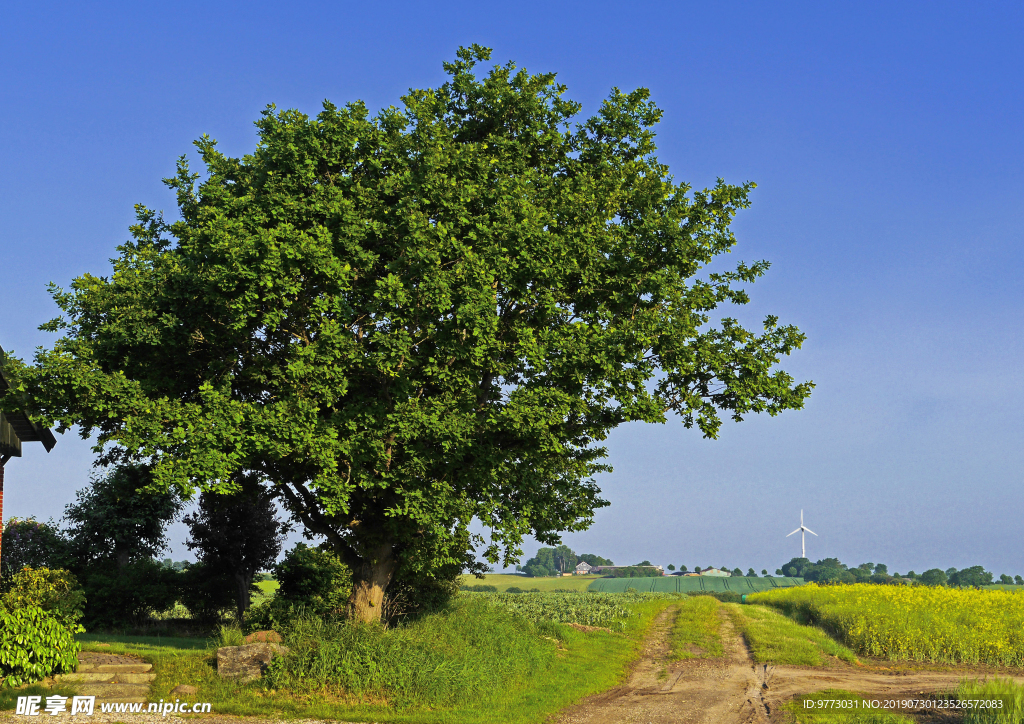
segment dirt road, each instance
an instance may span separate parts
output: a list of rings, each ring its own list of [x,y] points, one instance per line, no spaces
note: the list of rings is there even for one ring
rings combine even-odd
[[[648,637],[643,654],[625,684],[611,690],[589,697],[554,720],[561,724],[666,724],[671,723],[774,724],[788,720],[780,706],[797,695],[828,689],[842,689],[852,691],[871,699],[909,699],[953,689],[965,675],[965,671],[906,672],[858,667],[837,662],[825,668],[770,666],[754,663],[745,643],[723,611],[721,631],[725,655],[718,659],[677,662],[670,660],[669,636],[675,613],[674,609],[668,609],[656,620]],[[954,721],[952,717],[932,712],[901,710],[903,714],[922,717],[922,721]],[[1014,676],[1018,681],[1024,683],[1024,676]]]

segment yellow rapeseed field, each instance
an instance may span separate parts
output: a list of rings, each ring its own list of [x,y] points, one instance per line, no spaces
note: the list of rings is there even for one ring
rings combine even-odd
[[[864,584],[819,586],[812,585],[774,590],[748,595],[747,602],[769,605],[822,627],[850,648],[862,654],[896,660],[1024,666],[1024,594],[998,590],[961,589],[940,587],[913,587]]]

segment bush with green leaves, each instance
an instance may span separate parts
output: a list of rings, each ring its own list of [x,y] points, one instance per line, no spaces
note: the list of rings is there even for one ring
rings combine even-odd
[[[75,576],[68,571],[60,570],[23,568],[5,581],[4,591],[0,595],[0,610],[13,611],[30,607],[38,607],[51,616],[61,625],[73,631],[80,630],[79,622],[82,617],[86,597]]]
[[[79,625],[67,626],[62,623],[57,614],[35,605],[24,605],[10,610],[5,605],[0,608],[0,688],[14,687],[40,680],[58,673],[74,671],[80,646],[73,636],[85,630]]]
[[[10,518],[3,527],[2,536],[3,544],[0,562],[0,575],[11,576],[25,567],[55,569],[67,567],[69,561],[69,549],[67,540],[53,522],[41,523],[32,518],[26,519]]]
[[[279,587],[274,598],[251,607],[244,615],[244,628],[248,631],[286,628],[291,620],[298,616],[329,617],[339,617],[344,616],[351,591],[352,579],[351,572],[332,552],[319,548],[312,548],[303,543],[299,543],[285,555],[284,559],[274,567],[274,576],[279,583]]]
[[[108,559],[95,562],[79,570],[87,601],[85,608],[85,621],[90,628],[121,629],[126,626],[143,624],[152,612],[163,611],[173,606],[179,594],[180,574],[172,570],[168,570],[152,559],[135,560],[122,567]]]

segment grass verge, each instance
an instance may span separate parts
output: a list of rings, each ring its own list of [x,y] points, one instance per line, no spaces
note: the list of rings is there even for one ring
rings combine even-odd
[[[824,663],[823,655],[833,656],[850,663],[857,662],[853,652],[835,641],[819,628],[799,624],[775,610],[759,605],[722,604],[736,627],[744,637],[756,662],[792,665],[820,666]]]
[[[716,658],[724,655],[720,632],[720,606],[717,600],[709,596],[696,596],[684,599],[679,608],[670,636],[671,649],[673,658],[680,660],[695,658]]]
[[[997,708],[981,708],[967,709],[962,724],[1021,724],[1024,720],[1024,685],[1020,685],[1009,679],[994,678],[984,681],[963,681],[957,691],[956,697],[962,701],[966,700],[999,701],[1002,705]]]
[[[914,719],[895,713],[883,710],[865,708],[865,700],[855,694],[842,690],[833,689],[797,697],[785,707],[790,717],[787,721],[793,724],[912,724]]]
[[[8,688],[0,689],[0,711],[15,710],[18,697],[27,696],[41,696],[40,709],[45,708],[45,701],[47,696],[58,696],[71,697],[77,694],[78,690],[75,686],[57,685],[51,687],[40,684],[34,684],[21,688]]]
[[[599,631],[585,633],[551,621],[533,621],[469,596],[456,602],[449,610],[388,631],[372,626],[309,624],[287,639],[293,655],[277,664],[267,680],[241,685],[218,678],[215,667],[215,651],[116,641],[99,650],[121,653],[139,653],[154,664],[155,679],[150,698],[169,698],[171,689],[182,683],[199,687],[195,700],[211,702],[214,714],[355,721],[461,724],[522,723],[540,721],[558,710],[619,683],[642,648],[642,642],[656,615],[679,599],[652,599],[633,603],[622,633]]]

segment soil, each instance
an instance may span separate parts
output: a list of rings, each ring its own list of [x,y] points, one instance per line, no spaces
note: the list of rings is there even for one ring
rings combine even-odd
[[[745,642],[722,611],[721,631],[724,655],[716,659],[671,660],[669,638],[676,610],[667,609],[655,620],[641,656],[623,685],[590,697],[553,719],[559,724],[666,724],[670,723],[777,724],[792,719],[781,706],[799,695],[830,689],[850,690],[870,700],[934,699],[955,688],[962,679],[995,674],[1024,682],[1021,672],[977,667],[908,667],[880,661],[851,665],[834,658],[825,667],[775,666],[755,663]],[[897,709],[921,722],[959,722],[960,715],[932,709]]]

